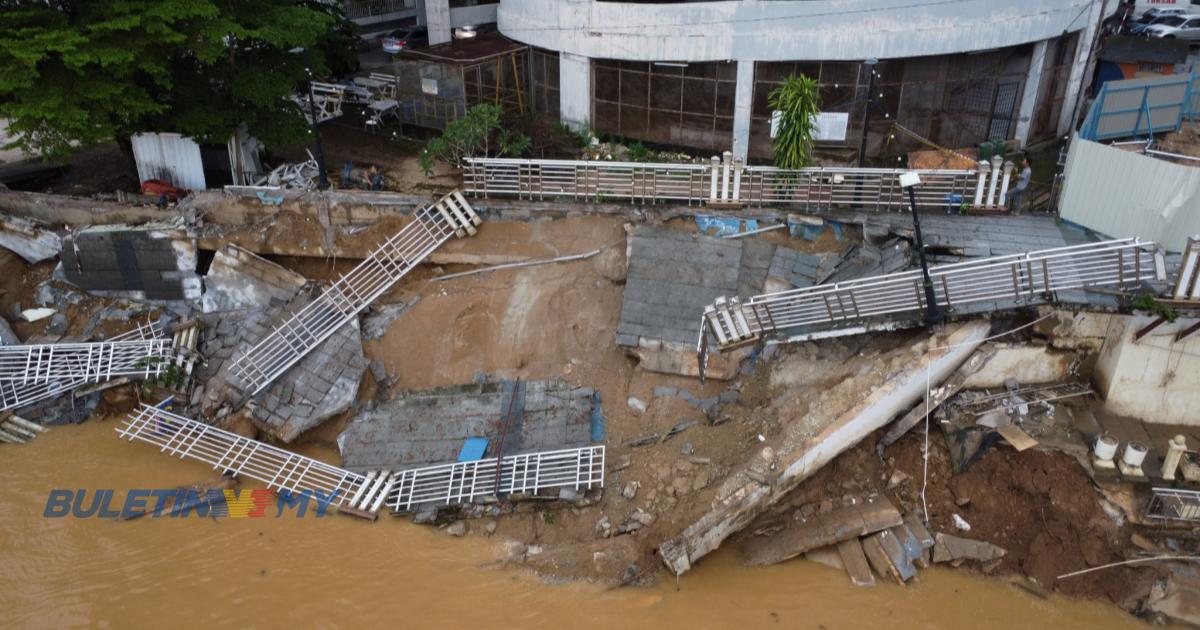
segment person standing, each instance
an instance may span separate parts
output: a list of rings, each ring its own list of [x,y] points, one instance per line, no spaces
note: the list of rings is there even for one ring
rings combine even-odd
[[[1020,214],[1024,194],[1029,185],[1032,173],[1030,160],[1027,158],[1022,159],[1022,169],[1019,175],[1016,185],[1012,191],[1009,201],[1010,210],[1013,215]]]

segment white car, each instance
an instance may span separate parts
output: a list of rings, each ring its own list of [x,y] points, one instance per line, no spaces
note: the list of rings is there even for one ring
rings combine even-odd
[[[1148,37],[1163,38],[1173,38],[1200,41],[1200,15],[1189,14],[1189,15],[1170,16],[1146,28],[1144,32]]]

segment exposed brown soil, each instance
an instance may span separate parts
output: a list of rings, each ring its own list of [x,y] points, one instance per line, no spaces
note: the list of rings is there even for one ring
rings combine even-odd
[[[1065,573],[1124,559],[1131,548],[1129,527],[1118,527],[1101,507],[1101,495],[1077,461],[1064,453],[1032,449],[1020,453],[1004,445],[993,449],[962,474],[952,475],[948,451],[941,433],[935,429],[930,438],[929,476],[926,497],[932,530],[989,542],[1008,551],[996,571],[1026,575],[1044,587],[1075,597],[1106,598],[1129,610],[1136,610],[1149,591],[1158,571],[1148,566],[1112,568],[1062,580],[1056,578]],[[844,498],[884,492],[904,512],[921,509],[922,452],[923,434],[919,427],[888,449],[881,460],[873,449],[879,435],[873,435],[819,471],[741,533],[734,542],[788,523],[796,511],[831,499],[836,504]],[[955,513],[970,523],[970,531],[958,531],[952,520]],[[890,491],[886,488],[896,470],[908,478]]]

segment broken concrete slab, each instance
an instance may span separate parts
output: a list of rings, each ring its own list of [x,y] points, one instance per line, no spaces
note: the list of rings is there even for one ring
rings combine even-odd
[[[304,276],[265,259],[231,242],[216,252],[204,280],[204,291],[201,302],[203,312],[208,313],[275,306],[287,303],[303,288],[307,281]]]
[[[393,322],[406,311],[416,305],[422,297],[418,295],[404,302],[384,304],[372,304],[362,318],[363,338],[369,340],[377,340],[383,337]]]
[[[282,441],[290,442],[304,432],[350,409],[357,397],[358,390],[367,367],[357,319],[353,319],[339,329],[280,378],[255,397],[252,418],[253,423]]]
[[[719,488],[710,508],[679,534],[660,545],[660,557],[674,573],[680,574],[690,569],[693,562],[716,549],[724,539],[738,531],[774,502],[835,457],[890,421],[896,414],[911,407],[925,393],[927,372],[930,383],[939,384],[957,369],[978,347],[988,335],[990,323],[975,321],[952,327],[945,333],[893,352],[905,353],[904,358],[882,356],[881,366],[888,366],[884,382],[830,422],[819,427],[812,427],[803,422],[788,424],[772,444],[773,455],[769,463],[758,457],[734,470]]]
[[[661,226],[637,226],[629,238],[627,252],[628,267],[616,342],[639,360],[639,365],[647,370],[665,373],[698,376],[696,349],[704,308],[721,295],[752,295],[762,292],[776,246],[754,239],[721,239]],[[707,377],[726,380],[734,377],[740,361],[750,355],[750,348],[736,352],[713,354],[706,372]]]
[[[931,391],[928,398],[923,395],[920,402],[904,416],[895,422],[880,440],[876,448],[881,452],[883,448],[892,444],[923,420],[944,402],[952,397],[964,388],[966,382],[975,374],[988,365],[994,355],[994,347],[990,345],[977,350],[951,377]]]
[[[935,536],[935,544],[933,548],[933,563],[940,563],[952,562],[962,560],[971,560],[985,562],[1002,558],[1007,550],[992,544],[938,532]]]
[[[16,335],[7,319],[3,317],[0,317],[0,345],[21,345],[21,339]]]
[[[196,241],[183,230],[170,225],[135,226],[115,225],[84,228],[64,238],[62,245],[62,267],[67,280],[89,292],[138,300],[171,300],[200,299],[202,290],[201,281],[196,272],[198,251]]]
[[[823,514],[817,514],[808,520],[791,526],[772,536],[751,538],[744,543],[742,551],[744,564],[751,566],[775,564],[795,557],[809,550],[827,546],[901,524],[902,520],[900,512],[884,497],[877,496],[860,503],[839,508]]]
[[[504,456],[526,451],[541,451],[582,446],[591,443],[595,390],[589,387],[573,387],[563,381],[549,380],[519,383],[489,382],[399,393],[394,397],[358,414],[337,439],[344,466],[352,470],[397,469],[455,461],[467,438],[486,438],[490,441],[485,456],[493,457],[503,441]],[[512,422],[504,422],[512,406]],[[502,429],[508,430],[501,438]]]
[[[33,264],[56,257],[62,248],[62,242],[59,235],[39,224],[26,218],[0,215],[0,246],[17,254],[27,262]]]

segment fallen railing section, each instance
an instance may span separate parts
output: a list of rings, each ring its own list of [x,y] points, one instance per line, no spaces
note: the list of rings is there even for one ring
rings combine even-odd
[[[1185,522],[1194,524],[1200,522],[1200,492],[1189,490],[1169,488],[1154,487],[1144,517],[1148,520]]]
[[[500,196],[534,200],[566,198],[592,202],[619,201],[634,203],[675,203],[735,206],[774,205],[807,210],[822,210],[836,207],[857,206],[886,211],[908,209],[908,193],[899,186],[898,175],[908,171],[901,169],[818,167],[791,170],[759,166],[746,166],[726,154],[725,159],[714,157],[710,164],[684,164],[504,158],[468,158],[464,160],[464,191],[482,197]],[[976,170],[919,170],[922,186],[915,191],[918,208],[958,211],[964,202],[971,202],[977,207],[1003,206],[1011,170],[981,162]],[[1004,185],[995,184],[1002,177]]]
[[[355,268],[335,281],[318,296],[233,362],[230,383],[252,397],[261,391],[364,309],[451,237],[473,235],[482,221],[458,191],[415,213],[412,221],[377,248]]]
[[[1147,280],[1165,280],[1165,263],[1153,244],[1130,238],[1043,250],[1033,252],[937,266],[929,269],[935,298],[941,309],[952,313],[961,306],[982,302],[1015,300],[1024,305],[1052,302],[1057,291],[1103,286],[1134,287]],[[740,302],[737,298],[719,298],[705,309],[699,346],[702,356],[707,350],[707,332],[712,331],[720,350],[750,343],[770,334],[804,332],[854,327],[875,321],[918,315],[926,308],[920,269],[885,275],[756,296]]]
[[[265,483],[268,489],[312,497],[312,492],[319,492],[325,497],[332,497],[331,504],[344,511],[368,516],[381,508],[393,478],[386,470],[365,475],[353,472],[307,457],[145,404],[135,413],[130,415],[117,431],[120,438],[145,442],[159,447],[164,454],[201,461],[211,465],[223,474],[242,475]]]
[[[176,357],[173,339],[160,334],[156,327],[141,324],[137,329],[103,342],[1,346],[0,351],[0,411],[20,408],[68,392],[84,385],[102,382],[121,377],[149,378],[165,371]]]
[[[605,447],[601,445],[582,448],[530,453],[504,457],[500,463],[494,458],[406,470],[399,473],[388,497],[387,504],[397,513],[408,512],[426,505],[450,505],[468,503],[481,498],[523,493],[534,494],[541,490],[555,488],[570,488],[580,491],[603,487]]]

